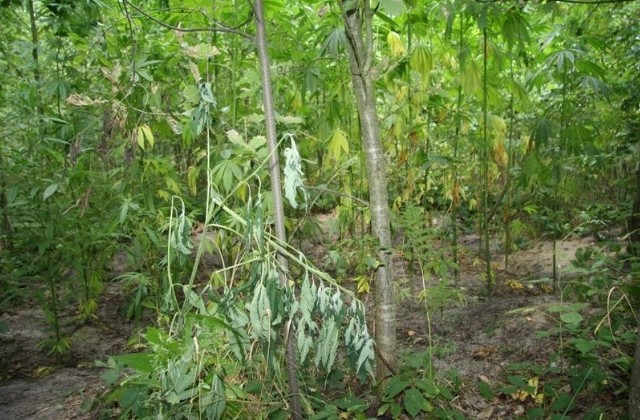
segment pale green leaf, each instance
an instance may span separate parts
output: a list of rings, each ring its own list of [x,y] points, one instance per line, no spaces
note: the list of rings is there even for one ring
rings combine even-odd
[[[404,14],[407,10],[406,6],[402,0],[379,0],[379,10],[383,11],[385,14],[396,17]]]
[[[575,312],[567,312],[560,315],[560,319],[564,322],[570,324],[579,324],[582,320],[583,318],[579,313]]]
[[[45,201],[50,197],[58,190],[59,186],[59,184],[57,183],[53,183],[46,188],[43,194],[43,201]]]
[[[284,182],[285,196],[293,208],[298,208],[296,197],[298,189],[302,190],[305,203],[307,196],[304,190],[303,175],[301,164],[301,158],[296,146],[294,139],[291,136],[291,147],[284,150],[285,162],[286,160],[284,171]]]
[[[196,105],[199,101],[200,97],[199,90],[196,85],[188,85],[183,89],[182,94],[186,101],[193,105]]]

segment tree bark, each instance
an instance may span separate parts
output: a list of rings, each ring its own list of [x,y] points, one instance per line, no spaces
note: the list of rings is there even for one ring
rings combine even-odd
[[[396,317],[391,262],[391,252],[392,246],[390,230],[386,166],[376,106],[376,97],[374,91],[373,41],[372,20],[374,12],[371,8],[369,0],[365,0],[357,7],[357,2],[348,9],[344,9],[345,3],[343,2],[343,17],[347,42],[346,49],[348,53],[352,80],[360,123],[363,149],[364,149],[369,190],[372,232],[377,241],[377,255],[380,264],[376,270],[374,287],[375,301],[375,336],[378,353],[376,368],[377,378],[381,380],[394,373],[397,363]]]
[[[629,250],[631,254],[637,257],[640,256],[640,167],[637,167],[635,175],[636,181],[634,201],[631,215],[628,222],[628,226],[630,242]]]
[[[260,63],[263,104],[265,111],[266,136],[269,152],[269,167],[274,206],[274,221],[277,240],[285,244],[287,240],[286,235],[283,201],[280,178],[280,172],[275,120],[275,114],[272,95],[269,58],[267,50],[263,4],[262,0],[254,0],[254,13],[256,25],[256,41]],[[295,336],[294,332],[285,325],[283,329],[286,343],[286,362],[289,390],[290,394],[289,398],[291,415],[294,420],[302,419],[302,411],[300,399],[300,390],[297,375],[297,368]],[[283,255],[279,253],[278,258],[281,268],[279,273],[280,281],[283,287],[287,287],[287,279],[285,273],[287,261]]]

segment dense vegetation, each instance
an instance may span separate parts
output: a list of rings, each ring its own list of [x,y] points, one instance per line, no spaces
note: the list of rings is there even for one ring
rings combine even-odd
[[[419,358],[396,360],[393,304],[401,299],[400,287],[387,287],[375,297],[376,338],[362,298],[393,277],[390,254],[401,254],[418,276],[436,275],[447,282],[440,290],[422,290],[426,309],[457,299],[462,233],[478,231],[485,292],[490,296],[497,285],[490,243],[499,242],[507,271],[510,253],[543,236],[555,242],[570,235],[593,235],[605,239],[622,238],[610,254],[587,248],[576,259],[577,282],[563,283],[555,267],[548,285],[571,303],[552,308],[560,328],[546,334],[568,340],[570,393],[550,387],[529,416],[570,416],[574,397],[589,385],[615,391],[622,402],[629,391],[638,298],[640,223],[640,6],[635,2],[414,1],[219,1],[5,0],[0,3],[0,214],[1,311],[35,298],[46,314],[52,332],[41,348],[62,359],[73,344],[58,321],[62,309],[76,306],[78,323],[93,319],[106,284],[117,281],[130,298],[126,317],[154,322],[142,333],[141,351],[102,361],[114,390],[104,400],[105,411],[117,402],[123,416],[179,418],[262,415],[283,416],[292,407],[316,418],[332,418],[340,410],[362,416],[371,405],[377,414],[454,416],[456,411],[447,405],[455,391],[430,368],[420,379],[407,373],[430,362]],[[302,244],[325,234],[315,215],[335,213],[338,229],[323,272],[304,256]],[[378,399],[346,398],[329,405],[332,385],[349,381]],[[502,393],[530,395],[535,406],[538,385],[514,376]],[[128,271],[113,280],[108,273],[116,254],[126,254]],[[259,56],[258,26],[264,2],[267,57]],[[270,60],[272,103],[264,98],[264,57]],[[381,140],[382,174],[368,135],[376,133]],[[443,235],[433,234],[436,217],[448,219]],[[282,193],[269,186],[281,168]],[[268,128],[273,121],[278,138],[275,152]],[[387,244],[385,228],[403,239]],[[597,324],[605,313],[612,326],[606,330]],[[301,400],[296,401],[295,379],[301,380]],[[276,230],[282,212],[286,237]],[[366,109],[377,115],[374,129]],[[485,398],[498,390],[480,389]]]

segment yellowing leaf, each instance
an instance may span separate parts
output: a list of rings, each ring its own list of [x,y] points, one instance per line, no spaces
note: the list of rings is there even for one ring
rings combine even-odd
[[[243,141],[242,135],[238,133],[235,129],[231,129],[226,132],[227,137],[231,142],[235,143],[239,143]]]
[[[524,288],[523,284],[516,280],[512,279],[508,281],[507,284],[512,290],[523,290]]]
[[[201,169],[197,166],[192,166],[188,168],[187,177],[187,182],[190,193],[195,196],[197,193],[197,183],[196,183],[200,170]]]
[[[145,150],[145,144],[148,144],[150,148],[154,146],[154,137],[152,133],[150,128],[146,125],[140,125],[133,133],[133,139],[142,150]]]
[[[93,100],[85,95],[80,95],[74,93],[67,97],[66,102],[70,105],[81,107],[88,106],[105,103],[107,101],[101,100]]]
[[[200,72],[197,66],[197,65],[190,61],[189,60],[189,65],[190,69],[195,81],[198,82],[200,81],[201,77]]]
[[[49,366],[42,366],[37,368],[32,372],[31,376],[34,378],[43,378],[48,376],[54,372],[54,371],[53,367]]]
[[[481,79],[481,72],[480,67],[477,62],[469,57],[464,63],[460,77],[460,82],[464,91],[468,93],[474,94],[480,92],[482,86]]]
[[[409,60],[411,69],[421,75],[425,82],[428,78],[433,66],[431,53],[427,47],[421,44],[419,44],[414,47]]]
[[[329,158],[329,160],[339,161],[343,155],[349,153],[349,145],[348,141],[344,132],[338,128],[334,130],[330,138],[327,146]]]
[[[402,56],[406,53],[406,49],[401,39],[399,34],[393,31],[390,31],[387,36],[387,42],[391,52],[391,55],[394,57]]]
[[[146,125],[141,125],[139,128],[141,129],[145,139],[151,148],[153,147],[155,142],[153,134],[150,128]]]
[[[357,282],[357,293],[360,294],[366,294],[370,292],[370,280],[369,276],[365,275],[361,275],[356,278]]]

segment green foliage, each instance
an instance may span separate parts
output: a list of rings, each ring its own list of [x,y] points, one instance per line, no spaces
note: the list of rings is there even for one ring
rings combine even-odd
[[[378,416],[387,415],[397,418],[406,413],[413,418],[419,415],[434,418],[457,418],[461,415],[449,407],[448,402],[453,399],[453,395],[446,385],[437,383],[428,373],[429,368],[427,366],[430,362],[430,354],[426,352],[410,354],[405,357],[402,370],[383,384],[383,391],[381,405],[377,412]]]
[[[437,241],[442,237],[448,226],[436,226],[439,222],[423,209],[409,204],[399,216],[398,225],[402,228],[404,235],[404,242],[402,246],[402,252],[409,262],[409,268],[413,271],[416,263],[421,273],[426,276],[431,273],[441,279],[451,278],[453,272],[459,268],[451,257],[451,249],[440,244],[436,245]]]
[[[248,2],[220,2],[205,11],[198,2],[185,1],[179,10],[160,0],[156,11],[150,5],[104,1],[0,1],[0,86],[0,310],[36,300],[52,330],[40,348],[53,355],[64,355],[72,344],[60,315],[73,310],[79,323],[92,321],[111,278],[118,274],[129,299],[126,316],[142,320],[144,311],[152,311],[166,337],[153,343],[155,332],[147,333],[148,364],[138,363],[114,396],[128,414],[219,417],[224,394],[225,415],[248,417],[246,398],[278,401],[277,385],[254,393],[242,385],[278,378],[284,328],[298,334],[298,354],[307,364],[300,374],[335,371],[348,358],[355,372],[368,376],[373,358],[373,343],[365,329],[364,308],[340,285],[353,276],[359,294],[370,291],[372,274],[380,264],[370,230],[366,177],[355,106],[349,94],[350,72],[342,60],[347,39],[334,4],[314,8],[298,2],[266,1],[270,34],[283,35],[269,45],[276,76],[273,80],[279,127],[296,140],[285,151],[285,190],[293,211],[302,203],[300,192],[320,191],[316,201],[325,212],[337,211],[339,240],[333,244],[325,264],[341,284],[312,267],[297,251],[271,239],[272,200],[263,186],[268,184],[262,103]],[[433,8],[418,7],[417,2],[378,1],[373,35],[376,39],[375,92],[388,163],[390,200],[399,211],[396,224],[403,232],[402,252],[413,269],[445,280],[421,293],[431,312],[462,297],[448,281],[457,272],[456,245],[432,247],[433,241],[448,240],[462,220],[469,229],[484,217],[478,211],[481,195],[501,214],[514,243],[545,233],[559,239],[572,232],[608,241],[611,226],[623,226],[630,215],[638,153],[638,5],[533,5],[453,3]],[[592,306],[551,308],[558,327],[546,334],[562,340],[557,357],[579,367],[543,387],[546,414],[561,416],[571,411],[580,389],[597,389],[603,378],[614,381],[611,371],[628,372],[632,319],[628,306],[638,305],[637,260],[629,259],[623,264],[605,250],[581,249],[563,296]],[[388,412],[435,416],[437,396],[406,375],[407,385],[388,401]],[[481,113],[483,97],[501,129],[504,152],[486,155]],[[341,410],[358,414],[363,404],[355,399],[326,405],[327,418]],[[216,238],[194,247],[191,231],[202,226]],[[318,237],[318,229],[309,221],[297,230],[297,239]],[[282,285],[276,253],[285,254],[292,264]],[[224,337],[221,342],[183,329],[189,324]],[[450,226],[432,226],[433,214],[455,214]],[[126,273],[111,273],[115,254],[127,257]],[[484,90],[483,33],[486,28],[487,85]],[[531,394],[528,376],[513,386]],[[110,365],[116,372],[128,363],[116,358]],[[204,344],[222,349],[219,354],[196,347]],[[305,196],[306,220],[314,201]],[[223,267],[207,265],[215,253]],[[570,377],[572,392],[558,391]],[[211,326],[198,316],[226,323]],[[266,411],[283,413],[280,402]],[[236,364],[258,360],[242,370]],[[478,176],[486,163],[488,177]],[[632,305],[617,302],[624,295]],[[607,314],[607,328],[598,323]]]

